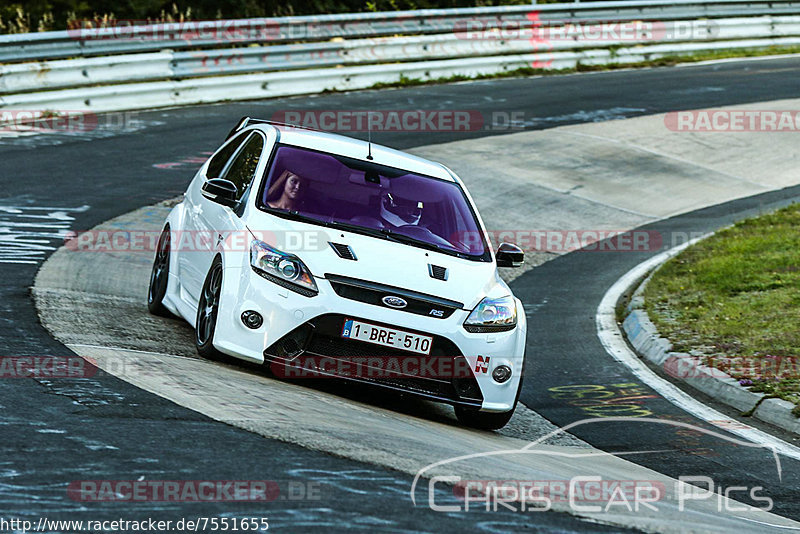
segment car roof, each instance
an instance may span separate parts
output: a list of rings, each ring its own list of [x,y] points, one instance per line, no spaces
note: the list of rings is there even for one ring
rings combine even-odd
[[[279,143],[346,156],[358,160],[367,161],[368,149],[368,142],[333,133],[288,126],[278,126],[270,124],[255,124],[251,127],[264,131],[277,130]],[[453,182],[458,182],[448,169],[441,164],[397,150],[386,147],[372,142],[371,150],[372,162],[396,168]]]

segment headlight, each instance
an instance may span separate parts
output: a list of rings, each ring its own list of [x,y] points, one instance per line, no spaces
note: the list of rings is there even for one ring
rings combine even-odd
[[[306,296],[315,296],[318,292],[318,288],[308,269],[299,258],[291,254],[285,253],[273,248],[259,240],[252,240],[250,251],[251,268],[259,275],[281,286]]]
[[[484,298],[475,308],[470,314],[464,324],[464,328],[470,333],[507,331],[515,328],[517,321],[516,304],[514,299],[511,295],[500,298]]]

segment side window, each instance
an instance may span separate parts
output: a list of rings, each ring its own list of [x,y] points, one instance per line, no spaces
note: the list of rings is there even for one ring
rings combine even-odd
[[[206,176],[209,178],[219,178],[227,163],[231,157],[248,136],[251,132],[245,132],[240,134],[220,150],[217,154],[213,156],[208,166]]]
[[[237,188],[237,200],[240,200],[245,191],[249,186],[252,181],[264,147],[264,141],[261,135],[255,133],[248,140],[232,162],[225,174],[224,178],[235,184]]]

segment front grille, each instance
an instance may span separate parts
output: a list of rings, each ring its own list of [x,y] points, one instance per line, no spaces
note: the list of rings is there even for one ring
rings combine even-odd
[[[402,308],[390,307],[406,312],[429,317],[443,319],[450,317],[457,310],[463,308],[462,303],[438,297],[391,286],[326,273],[325,277],[330,282],[335,292],[341,297],[381,307],[389,307],[382,301],[386,297],[401,297],[408,304]]]
[[[360,319],[337,314],[325,314],[305,323],[274,343],[263,352],[269,362],[288,362],[305,372],[319,370],[320,358],[328,360],[327,364],[338,361],[342,366],[323,365],[322,374],[369,383],[392,389],[408,392],[455,404],[480,407],[483,397],[466,359],[452,342],[446,338],[421,332],[413,332],[433,338],[430,354],[426,356],[405,351],[340,337],[346,319]],[[392,367],[389,373],[384,365],[390,358],[392,362],[414,362],[413,369],[425,368],[427,372],[409,374],[404,366]],[[370,323],[391,328],[393,326],[365,320]],[[348,369],[347,373],[341,374],[335,369]],[[294,352],[294,347],[303,347],[298,354]],[[358,368],[358,373],[349,372]],[[377,369],[382,372],[370,372]]]
[[[310,340],[313,329],[311,324],[307,323],[295,329],[281,339],[270,347],[272,355],[285,360],[290,361],[294,359],[305,351]]]

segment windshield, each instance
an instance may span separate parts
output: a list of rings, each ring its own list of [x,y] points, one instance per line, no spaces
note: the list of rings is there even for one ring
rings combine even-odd
[[[456,183],[419,175],[406,171],[340,156],[279,144],[259,199],[259,208],[297,216],[307,221],[336,226],[451,254],[465,255],[474,259],[489,260],[486,244],[474,214],[461,187]]]

